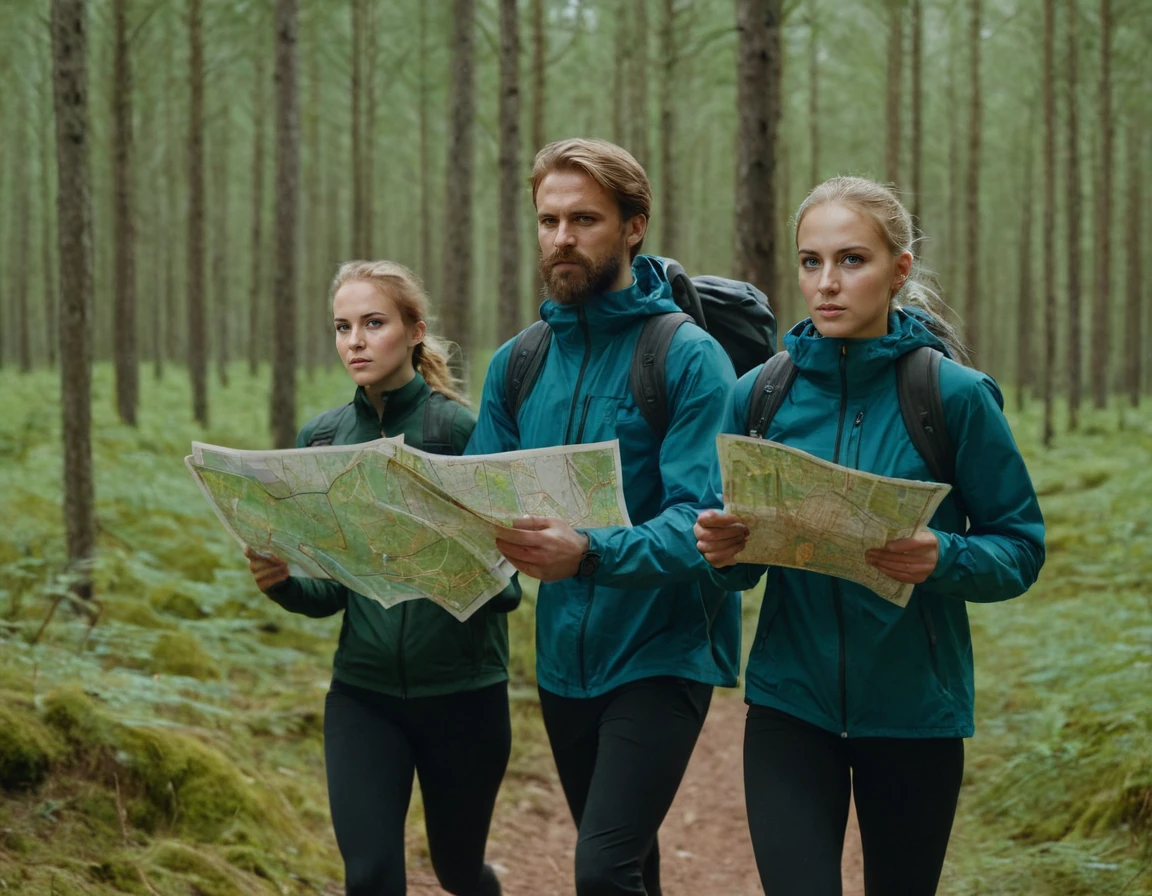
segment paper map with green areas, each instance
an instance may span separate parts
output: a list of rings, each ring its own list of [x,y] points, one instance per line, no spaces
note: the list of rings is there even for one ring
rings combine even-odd
[[[950,489],[948,485],[880,476],[837,465],[778,443],[741,436],[721,435],[717,440],[722,472],[725,509],[744,518],[751,529],[748,544],[738,557],[743,562],[792,567],[853,580],[901,607],[906,605],[915,586],[899,582],[877,571],[864,560],[865,551],[923,530]]]
[[[578,527],[630,525],[622,492],[618,443],[611,442],[463,458],[433,455],[407,448],[400,441],[384,439],[363,444],[273,451],[240,451],[196,442],[185,463],[226,529],[241,543],[280,556],[292,565],[294,574],[333,579],[389,607],[414,597],[430,599],[463,620],[506,586],[514,570],[495,548],[493,527],[525,514],[557,516]]]

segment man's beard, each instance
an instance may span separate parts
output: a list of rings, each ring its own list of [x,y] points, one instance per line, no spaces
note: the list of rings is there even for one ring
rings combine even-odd
[[[621,266],[619,257],[611,254],[598,264],[573,249],[556,251],[546,258],[540,257],[539,272],[548,297],[561,304],[583,303],[593,296],[611,291],[618,278]],[[553,270],[559,263],[571,263],[579,267],[559,272]]]

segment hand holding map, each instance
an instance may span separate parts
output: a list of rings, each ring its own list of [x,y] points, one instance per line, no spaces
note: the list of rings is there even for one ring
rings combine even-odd
[[[241,543],[259,552],[273,552],[312,577],[330,578],[387,606],[418,597],[429,598],[463,620],[506,586],[513,569],[495,547],[491,525],[506,525],[523,514],[560,516],[575,527],[630,525],[624,501],[618,444],[612,442],[466,457],[433,455],[384,439],[362,444],[270,451],[240,451],[196,442],[186,464],[226,529]]]
[[[865,550],[881,547],[893,539],[907,538],[924,528],[951,487],[937,483],[880,476],[840,466],[779,443],[735,435],[719,435],[717,442],[721,465],[726,510],[743,518],[750,530],[747,547],[739,554],[740,561],[802,569],[848,579],[864,586],[900,607],[906,606],[914,586],[896,581],[865,562]]]

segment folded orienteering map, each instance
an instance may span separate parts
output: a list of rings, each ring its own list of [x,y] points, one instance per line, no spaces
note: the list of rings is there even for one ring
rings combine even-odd
[[[720,435],[717,442],[720,457],[726,510],[744,518],[751,529],[747,548],[738,556],[745,562],[792,567],[837,576],[865,586],[898,606],[905,607],[915,586],[899,582],[877,571],[864,560],[865,551],[894,539],[908,537],[925,527],[951,486],[880,476],[837,465],[775,442],[741,436]]]
[[[388,606],[413,598],[429,598],[463,621],[508,584],[513,568],[496,549],[493,529],[525,514],[560,517],[576,528],[630,525],[624,499],[617,441],[467,457],[426,454],[391,439],[358,444],[272,451],[242,451],[194,442],[186,465],[226,529],[242,544],[279,555],[307,576],[333,579]]]

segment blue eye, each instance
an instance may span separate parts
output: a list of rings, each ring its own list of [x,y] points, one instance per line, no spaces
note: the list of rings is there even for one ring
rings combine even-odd
[[[813,257],[804,257],[800,263],[802,268],[814,269],[819,266],[819,260]]]
[[[335,331],[338,333],[344,332],[348,329],[348,325],[343,323],[335,324]]]
[[[850,254],[844,257],[844,263],[851,265],[857,265],[863,263],[864,260],[860,255]]]

